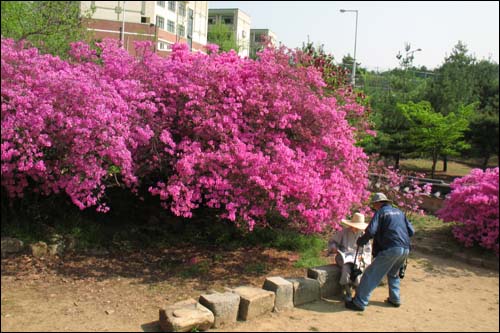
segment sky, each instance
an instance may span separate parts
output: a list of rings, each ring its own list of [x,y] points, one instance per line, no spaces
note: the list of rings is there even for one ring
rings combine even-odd
[[[405,43],[410,43],[411,50],[422,49],[414,54],[414,65],[433,69],[439,67],[450,53],[459,40],[465,43],[470,53],[478,59],[488,59],[499,63],[499,1],[418,1],[414,2],[406,1],[269,1],[209,1],[209,8],[238,8],[251,16],[251,28],[268,28],[277,34],[278,40],[290,48],[301,47],[308,39],[318,45],[323,43],[325,51],[334,55],[336,61],[341,62],[343,55],[354,54],[356,16],[354,12],[341,13],[339,9],[358,10],[358,19],[356,49],[356,59],[361,66],[372,70],[385,70],[399,66],[396,56],[400,51],[404,53]]]

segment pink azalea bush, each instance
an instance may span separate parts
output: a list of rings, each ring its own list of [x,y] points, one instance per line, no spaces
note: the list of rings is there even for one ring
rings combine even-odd
[[[263,50],[258,61],[239,58],[236,53],[190,53],[185,45],[175,45],[170,58],[162,58],[152,53],[147,43],[137,44],[142,56],[134,58],[109,40],[99,44],[100,55],[83,43],[73,44],[71,61],[66,62],[49,55],[40,55],[36,49],[26,49],[10,40],[2,39],[2,132],[1,136],[2,186],[11,197],[21,197],[25,191],[39,191],[46,195],[64,191],[80,209],[95,206],[106,212],[105,193],[110,186],[122,186],[136,193],[141,185],[148,187],[151,194],[159,196],[163,206],[179,216],[191,217],[194,209],[203,206],[221,209],[221,216],[251,229],[257,224],[265,225],[267,213],[276,212],[307,232],[317,232],[327,225],[334,225],[349,213],[350,209],[368,198],[367,157],[355,144],[354,131],[345,118],[357,106],[323,94],[324,83],[319,72],[312,67],[299,66],[293,63],[294,52],[283,48]]]
[[[499,249],[499,167],[492,169],[487,169],[484,171],[480,169],[473,169],[469,174],[464,177],[455,179],[450,185],[452,190],[445,200],[443,208],[437,212],[438,216],[446,222],[458,222],[453,229],[453,233],[456,238],[466,246],[469,247],[476,243],[487,249],[494,250],[498,256]]]
[[[376,135],[369,120],[369,115],[371,111],[365,95],[361,92],[357,91],[352,88],[350,71],[339,65],[335,65],[334,56],[325,52],[322,47],[316,48],[313,43],[309,43],[302,48],[297,54],[297,61],[302,65],[315,67],[322,75],[323,80],[326,84],[325,91],[327,95],[336,97],[340,103],[344,104],[347,112],[346,118],[355,129],[355,134],[358,140],[368,135],[372,136]]]
[[[388,165],[376,155],[371,158],[369,167],[370,175],[370,183],[369,187],[372,192],[383,192],[392,201],[393,205],[407,213],[415,213],[421,215],[425,214],[421,207],[425,196],[431,195],[432,185],[428,183],[420,183],[417,179],[426,176],[422,173],[416,173],[397,169],[392,166]]]
[[[2,121],[1,133],[2,185],[11,196],[23,196],[23,192],[31,183],[33,190],[47,194],[65,192],[80,209],[97,205],[100,210],[107,211],[107,207],[99,202],[106,189],[111,183],[111,175],[119,171],[122,182],[131,187],[137,183],[132,156],[135,148],[148,142],[153,134],[139,118],[138,108],[146,109],[154,104],[146,101],[146,94],[141,89],[138,82],[114,79],[110,70],[93,63],[68,63],[50,55],[40,55],[36,49],[23,49],[21,44],[16,46],[12,40],[2,39],[1,76]]]

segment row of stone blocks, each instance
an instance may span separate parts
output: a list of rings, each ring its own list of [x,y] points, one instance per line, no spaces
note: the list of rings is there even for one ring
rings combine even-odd
[[[272,311],[279,312],[326,297],[337,295],[340,291],[339,281],[340,271],[336,265],[327,265],[307,269],[307,277],[295,278],[267,277],[262,288],[243,286],[228,290],[223,293],[216,292],[200,295],[199,300],[191,299],[170,305],[159,311],[161,329],[167,331],[187,332],[194,329],[201,330],[206,330],[212,327],[217,328],[234,323],[238,320],[246,321]]]

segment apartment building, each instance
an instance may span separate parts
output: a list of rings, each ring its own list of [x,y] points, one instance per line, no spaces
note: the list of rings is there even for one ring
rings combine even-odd
[[[239,51],[238,54],[242,57],[248,57],[250,53],[250,35],[251,17],[240,9],[232,8],[226,9],[209,9],[208,14],[208,31],[214,24],[222,23],[230,27],[234,34],[237,43],[239,47]]]
[[[144,40],[152,40],[155,44],[155,51],[161,55],[167,55],[171,50],[173,43],[182,42],[189,44],[190,50],[204,52],[207,43],[208,21],[208,1],[81,1],[81,13],[90,13],[88,18],[83,18],[84,23],[93,34],[95,39],[112,38],[124,40],[124,46],[130,53],[135,54],[133,41]]]
[[[255,58],[258,51],[262,50],[265,45],[267,40],[273,45],[277,45],[277,37],[275,33],[268,29],[250,29],[250,57]]]

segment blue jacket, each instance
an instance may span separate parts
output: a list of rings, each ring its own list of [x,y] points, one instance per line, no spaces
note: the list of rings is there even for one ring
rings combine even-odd
[[[410,249],[410,239],[414,234],[414,228],[403,212],[387,203],[377,211],[365,231],[365,234],[358,240],[358,244],[362,244],[366,242],[371,238],[374,238],[374,249],[377,252],[383,251],[395,247],[401,247],[406,249]]]

